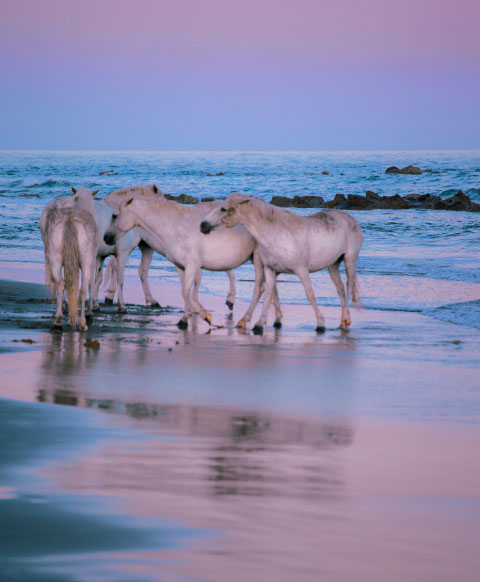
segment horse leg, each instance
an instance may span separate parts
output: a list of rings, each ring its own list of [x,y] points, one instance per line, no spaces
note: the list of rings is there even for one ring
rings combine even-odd
[[[304,287],[307,297],[313,308],[317,321],[317,325],[316,329],[317,333],[323,333],[325,330],[325,322],[323,317],[316,303],[316,299],[310,277],[309,271],[306,269],[300,269],[294,272],[301,281]]]
[[[255,272],[255,280],[252,300],[246,312],[236,325],[237,328],[245,329],[250,321],[254,311],[258,304],[260,298],[263,292],[265,278],[264,273],[264,267],[259,255],[258,249],[255,249],[252,259]]]
[[[195,277],[192,290],[192,295],[193,299],[196,303],[200,304],[199,299],[199,294],[198,296],[200,283],[201,282],[202,272],[201,268],[199,268]]]
[[[275,281],[273,295],[273,302],[275,310],[275,321],[273,325],[275,329],[280,329],[282,325],[282,319],[283,315],[281,310],[279,297],[278,295],[277,280],[277,276],[275,273]]]
[[[183,276],[183,281],[182,292],[185,304],[185,314],[181,321],[181,322],[191,317],[192,311],[198,313],[207,323],[211,324],[212,319],[210,314],[204,309],[202,305],[194,300],[192,296],[192,289],[195,279],[198,275],[198,267],[190,266],[186,266]],[[187,321],[181,326],[179,321],[179,327],[184,327],[186,323],[188,325]]]
[[[142,255],[140,265],[138,271],[145,297],[145,302],[148,307],[153,308],[161,308],[160,304],[154,298],[149,287],[148,276],[148,272],[152,261],[154,249],[142,241],[140,241],[139,246]]]
[[[55,318],[55,322],[52,329],[54,330],[58,330],[62,331],[63,306],[64,288],[64,281],[60,274],[60,279],[55,279],[57,288],[56,290],[57,294],[57,308]]]
[[[353,304],[357,306],[357,307],[361,306],[361,299],[358,287],[356,269],[356,262],[358,258],[358,254],[354,255],[345,254],[344,260],[347,277],[347,304],[351,296]]]
[[[268,309],[270,305],[274,291],[276,278],[276,273],[269,268],[264,266],[265,290],[262,311],[259,319],[255,325],[252,330],[255,335],[262,335],[264,327],[266,326]]]
[[[347,303],[345,294],[345,290],[344,285],[341,279],[339,268],[341,261],[341,259],[328,267],[329,274],[336,287],[340,299],[341,305],[341,321],[340,326],[342,329],[346,329],[350,326],[351,322],[350,314]]]
[[[119,313],[125,313],[126,309],[124,303],[123,291],[124,279],[124,271],[128,258],[128,254],[123,252],[119,254],[119,250],[117,246],[117,291],[118,295],[117,302],[118,306],[117,309]]]
[[[117,283],[117,259],[115,255],[111,255],[111,257],[108,263],[105,273],[105,297],[104,301],[106,305],[112,305],[115,294]],[[98,304],[98,288],[100,287],[100,283],[98,283],[95,299],[97,306]]]
[[[188,321],[191,317],[192,313],[190,305],[190,301],[188,299],[188,304],[186,300],[185,305],[184,316],[177,322],[177,326],[181,329],[188,329]],[[177,267],[176,268],[181,284],[182,296],[184,296],[184,292],[185,274],[183,270]],[[185,300],[185,296],[184,299]]]
[[[95,282],[94,286],[93,303],[93,309],[98,312],[100,309],[99,305],[98,300],[99,289],[102,282],[102,271],[105,257],[101,257],[97,256],[96,259]],[[109,265],[110,268],[110,262]]]
[[[86,321],[89,326],[93,320],[93,299],[95,288],[96,261],[96,259],[92,260],[88,261],[89,265],[86,271],[88,274],[88,279],[86,282],[85,289],[88,290],[88,301],[86,317]],[[93,250],[92,255],[95,256],[94,248]]]
[[[235,276],[233,270],[228,270],[226,272],[229,279],[229,290],[226,301],[226,305],[227,305],[230,311],[232,311],[233,310],[236,293],[235,278]]]

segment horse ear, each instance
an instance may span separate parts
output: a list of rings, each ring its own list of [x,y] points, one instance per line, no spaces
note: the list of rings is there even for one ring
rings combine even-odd
[[[126,206],[130,205],[133,201],[134,199],[132,198],[126,202],[125,206]]]
[[[153,191],[156,193],[158,193],[158,188],[155,183],[154,185],[153,183]]]
[[[77,189],[72,186],[71,188],[74,195],[75,194],[77,193]]]
[[[92,192],[92,197],[94,197],[99,191],[98,189]]]
[[[250,202],[250,199],[246,199],[248,200],[245,200],[241,202],[240,203],[239,205],[245,204]]]

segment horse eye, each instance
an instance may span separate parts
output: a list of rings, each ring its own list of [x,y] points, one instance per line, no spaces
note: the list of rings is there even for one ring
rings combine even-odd
[[[118,214],[112,214],[112,220],[116,219],[118,216]]]
[[[223,212],[226,212],[227,210],[227,209],[223,207],[222,206],[220,210]]]

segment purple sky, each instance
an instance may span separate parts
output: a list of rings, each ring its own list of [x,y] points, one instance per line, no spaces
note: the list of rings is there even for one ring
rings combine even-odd
[[[480,148],[480,34],[480,2],[476,0],[328,0],[244,0],[235,3],[228,0],[0,0],[0,148],[91,149],[316,149],[411,149]]]

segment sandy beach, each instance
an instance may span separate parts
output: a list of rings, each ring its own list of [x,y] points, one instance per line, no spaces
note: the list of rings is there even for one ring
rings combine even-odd
[[[42,272],[3,267],[0,289],[1,436],[5,452],[0,489],[8,523],[2,577],[11,580],[110,580],[114,581],[187,580],[324,580],[477,580],[480,567],[476,541],[480,532],[480,464],[478,458],[480,407],[478,357],[480,330],[443,322],[421,314],[375,310],[354,310],[351,331],[338,330],[339,308],[323,307],[328,332],[316,335],[309,305],[285,305],[284,327],[258,336],[235,329],[234,322],[246,305],[238,304],[231,319],[221,297],[204,295],[204,304],[212,311],[214,327],[197,320],[187,332],[175,327],[181,312],[179,286],[154,279],[152,291],[165,309],[151,310],[143,307],[139,280],[129,276],[125,282],[128,314],[118,315],[114,307],[103,307],[87,333],[50,333],[54,314],[43,293]]]

